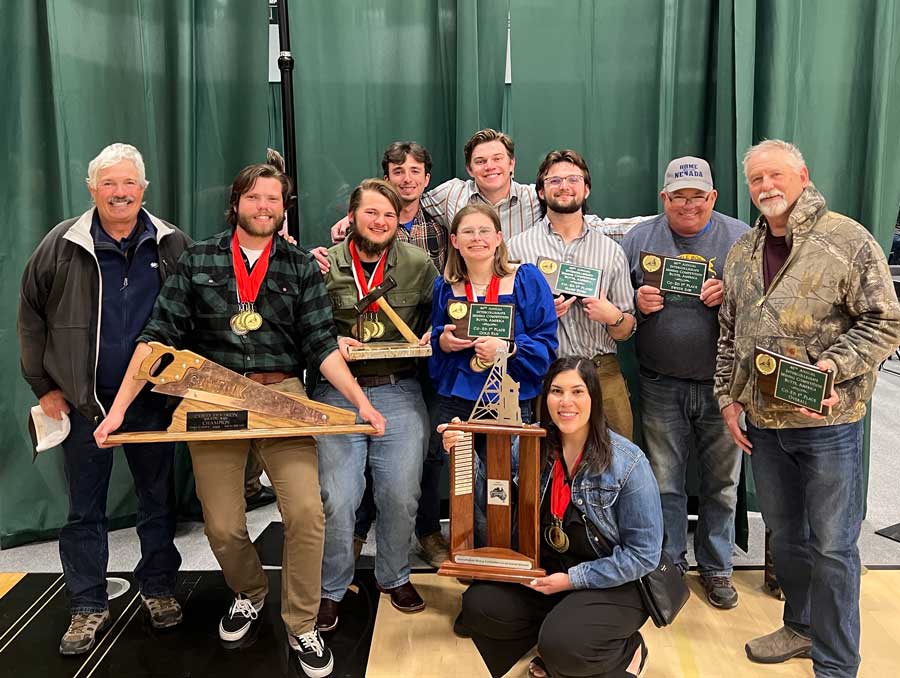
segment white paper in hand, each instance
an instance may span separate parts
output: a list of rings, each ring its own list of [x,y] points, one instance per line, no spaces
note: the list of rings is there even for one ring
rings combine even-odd
[[[44,413],[39,404],[31,408],[31,421],[33,425],[33,439],[35,443],[35,452],[39,453],[50,449],[62,443],[70,432],[71,424],[67,413],[61,413],[63,417],[59,420],[51,418]]]

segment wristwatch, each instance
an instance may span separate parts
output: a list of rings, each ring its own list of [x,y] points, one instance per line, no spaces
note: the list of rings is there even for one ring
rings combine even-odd
[[[606,325],[609,327],[614,327],[612,328],[618,327],[622,324],[625,318],[625,314],[621,311],[619,317],[614,323],[608,324]]]

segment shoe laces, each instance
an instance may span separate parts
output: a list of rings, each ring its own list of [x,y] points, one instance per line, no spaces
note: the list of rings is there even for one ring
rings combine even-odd
[[[148,608],[153,612],[160,613],[177,610],[178,604],[175,598],[171,596],[164,596],[162,597],[147,597],[143,599]]]
[[[296,636],[302,652],[314,652],[318,657],[322,657],[324,651],[324,647],[318,630],[315,630]]]
[[[730,578],[725,576],[713,576],[705,578],[706,586],[711,589],[716,588],[726,588],[731,589],[733,586]]]
[[[96,631],[102,621],[102,613],[78,613],[72,616],[66,635],[75,634],[82,634]]]
[[[252,620],[258,619],[258,612],[250,599],[242,597],[235,599],[229,611],[229,616],[233,618],[238,615],[241,615]]]

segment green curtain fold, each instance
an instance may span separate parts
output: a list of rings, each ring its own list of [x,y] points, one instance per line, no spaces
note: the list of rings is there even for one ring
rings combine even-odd
[[[900,199],[900,160],[895,139],[900,128],[900,8],[895,0],[574,0],[565,4],[543,0],[332,0],[290,0],[302,244],[325,244],[329,225],[344,214],[350,190],[365,176],[379,176],[382,149],[395,139],[416,139],[434,154],[433,185],[451,176],[466,177],[461,146],[474,131],[487,126],[512,130],[517,144],[517,180],[531,183],[541,157],[551,148],[570,147],[583,151],[593,172],[591,211],[613,217],[657,213],[661,171],[673,156],[698,153],[712,162],[721,210],[749,221],[753,216],[740,161],[750,143],[776,135],[795,141],[806,155],[813,178],[833,208],[861,221],[888,247]],[[6,154],[0,189],[6,225],[0,256],[0,284],[7,299],[16,300],[24,261],[51,226],[90,205],[83,182],[89,160],[110,141],[128,141],[142,149],[148,166],[148,209],[201,238],[221,228],[227,188],[241,166],[262,159],[266,145],[282,145],[279,86],[267,83],[267,4],[242,0],[37,0],[0,3],[1,87],[10,95],[0,118],[0,146]],[[6,388],[0,400],[0,413],[10,424],[0,432],[0,546],[50,534],[65,520],[66,500],[58,452],[47,453],[33,465],[23,419],[34,399],[19,375],[17,352],[8,348],[0,357]],[[119,458],[110,492],[112,522],[126,520],[134,506],[127,469]],[[15,346],[15,302],[0,309],[0,338]],[[512,85],[504,85],[507,15],[511,24]]]

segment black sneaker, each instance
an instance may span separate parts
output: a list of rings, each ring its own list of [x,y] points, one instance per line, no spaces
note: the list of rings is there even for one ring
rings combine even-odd
[[[324,678],[331,675],[334,665],[332,652],[326,646],[317,628],[299,636],[288,633],[289,644],[304,674],[310,678]]]
[[[259,613],[263,607],[264,599],[255,606],[250,599],[239,593],[228,611],[220,620],[219,631],[219,637],[226,642],[236,642],[245,637],[259,617]]]
[[[708,600],[714,607],[721,609],[730,609],[736,607],[738,603],[738,595],[730,576],[700,576],[701,582],[704,587]]]

